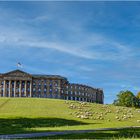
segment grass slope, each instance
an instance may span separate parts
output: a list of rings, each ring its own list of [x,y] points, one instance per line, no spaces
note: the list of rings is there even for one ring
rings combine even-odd
[[[126,128],[128,129],[113,130],[109,131],[111,130],[101,131],[102,130],[88,133],[74,134],[60,135],[52,136],[44,137],[40,137],[39,139],[103,139],[103,140],[107,139],[116,140],[116,139],[121,140],[119,139],[124,140],[128,140],[132,139],[139,140],[140,136],[140,128],[132,128],[130,129]],[[38,138],[34,138],[34,139],[38,139]]]
[[[140,119],[140,111],[137,109],[132,108],[116,107],[112,105],[103,105],[97,104],[87,103],[84,105],[79,102],[71,101],[57,100],[53,99],[31,98],[0,98],[0,134],[24,133],[35,132],[51,131],[70,130],[95,129],[94,128],[116,127],[135,126],[140,126],[140,123],[136,121]],[[129,118],[118,120],[116,118],[117,115],[120,118],[125,115]],[[80,118],[83,114],[87,114],[88,118],[84,119]]]

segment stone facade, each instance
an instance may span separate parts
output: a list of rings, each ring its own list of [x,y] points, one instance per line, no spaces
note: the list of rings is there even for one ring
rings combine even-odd
[[[40,75],[30,74],[20,70],[15,70],[7,73],[1,74],[0,75],[0,97],[36,97],[61,99],[70,100],[75,100],[89,102],[103,103],[104,97],[103,90],[90,87],[85,85],[77,84],[71,84],[67,79],[67,78],[57,75]]]

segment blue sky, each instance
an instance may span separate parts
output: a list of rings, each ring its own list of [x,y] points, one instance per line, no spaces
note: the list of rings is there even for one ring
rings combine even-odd
[[[140,21],[140,2],[0,2],[0,61],[1,59],[0,68],[1,73],[16,69],[16,63],[20,61],[23,65],[23,70],[30,73],[53,74],[58,74],[67,77],[70,82],[91,85],[91,86],[104,89],[105,99],[105,103],[112,103],[115,98],[117,93],[121,90],[125,90],[127,89],[132,91],[136,94],[140,89]]]

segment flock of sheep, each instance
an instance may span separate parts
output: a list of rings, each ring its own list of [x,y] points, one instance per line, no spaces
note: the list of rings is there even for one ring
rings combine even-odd
[[[135,118],[135,114],[139,114],[140,117],[140,109],[138,109],[123,107],[115,106],[115,107],[111,105],[107,105],[95,104],[84,102],[75,102],[65,101],[65,102],[67,105],[72,111],[71,110],[70,115],[74,115],[72,116],[83,119],[100,120],[105,120],[109,122],[113,120],[119,121],[123,121],[128,120],[132,118]],[[140,120],[136,120],[138,124],[139,122],[140,124]]]

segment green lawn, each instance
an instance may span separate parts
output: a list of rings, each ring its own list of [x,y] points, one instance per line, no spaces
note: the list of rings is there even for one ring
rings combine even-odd
[[[131,139],[129,138],[134,139],[140,139],[140,128],[134,128],[130,129],[126,128],[128,129],[119,130],[109,131],[110,130],[102,131],[97,131],[88,133],[76,134],[59,135],[55,136],[41,137],[39,138],[42,139],[116,139],[114,140],[119,139]]]
[[[137,120],[140,120],[140,111],[137,109],[132,108],[116,107],[112,105],[103,105],[90,103],[84,104],[79,103],[81,102],[69,101],[67,102],[63,100],[48,99],[36,98],[0,98],[0,134],[24,133],[35,132],[51,131],[70,130],[77,130],[88,129],[114,127],[136,126],[140,126],[140,122],[137,122]],[[83,114],[87,114],[84,119],[80,118],[85,115]],[[122,118],[125,114],[126,118],[122,120]],[[120,118],[117,121],[116,116]]]

